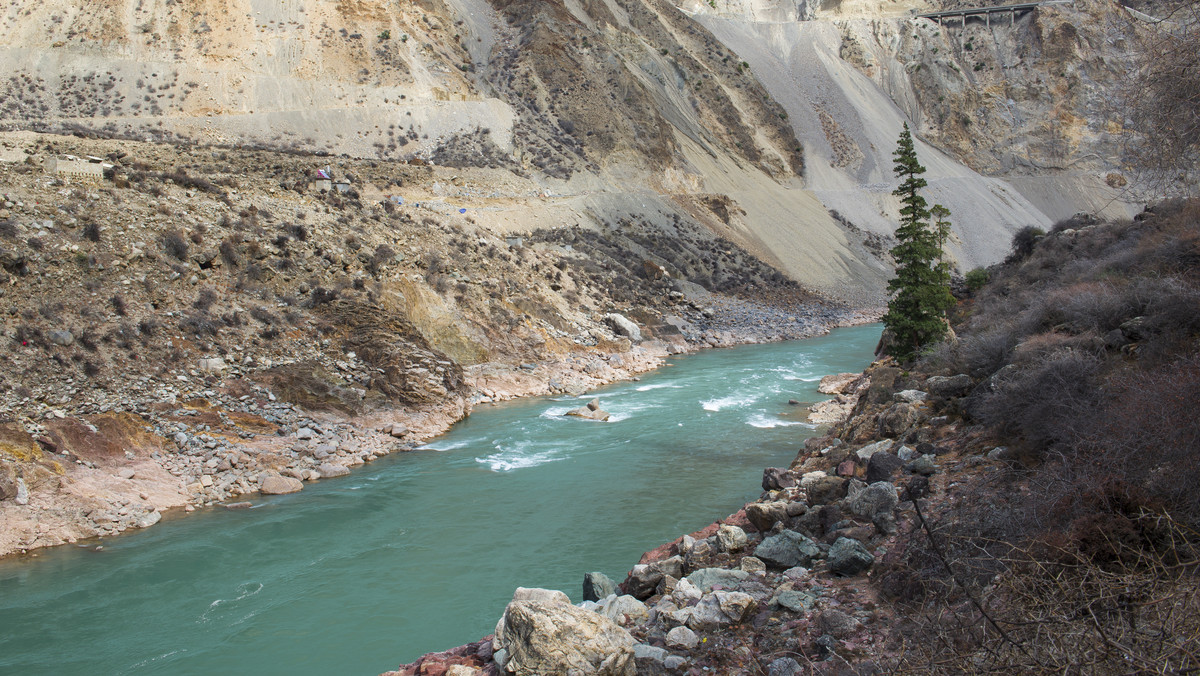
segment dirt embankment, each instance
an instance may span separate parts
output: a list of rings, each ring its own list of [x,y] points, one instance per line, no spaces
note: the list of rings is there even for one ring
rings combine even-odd
[[[853,309],[811,295],[745,250],[708,230],[683,208],[630,221],[627,213],[592,212],[586,227],[516,232],[491,224],[527,213],[545,213],[546,199],[529,181],[493,171],[342,160],[262,151],[239,151],[16,133],[0,137],[0,318],[6,350],[0,357],[6,443],[0,450],[0,551],[7,553],[151,525],[166,511],[227,503],[249,493],[290,491],[436,435],[478,403],[547,392],[581,391],[652,368],[668,353],[703,346],[808,336],[856,318]],[[95,156],[103,178],[54,173],[44,159]],[[323,185],[318,171],[328,167],[346,189]]]

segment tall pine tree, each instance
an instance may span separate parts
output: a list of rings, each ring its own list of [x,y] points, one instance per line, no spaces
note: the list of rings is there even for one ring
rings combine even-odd
[[[943,260],[943,247],[949,233],[949,210],[938,203],[928,210],[926,200],[917,192],[928,184],[920,175],[927,171],[918,161],[910,131],[905,123],[894,154],[894,173],[903,181],[894,192],[902,201],[900,225],[896,232],[898,244],[890,250],[896,264],[896,276],[888,283],[888,290],[893,294],[883,321],[892,338],[888,352],[902,361],[910,359],[924,347],[941,340],[945,336],[948,326],[945,320],[945,312],[956,303],[949,289],[950,279],[949,265]],[[931,216],[937,220],[931,225],[929,221]]]

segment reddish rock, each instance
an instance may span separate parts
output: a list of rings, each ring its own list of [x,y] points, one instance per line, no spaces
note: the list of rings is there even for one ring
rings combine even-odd
[[[489,651],[492,637],[488,636],[480,641],[441,652],[427,654],[408,664],[401,665],[394,671],[386,672],[380,676],[443,676],[452,666],[461,665],[485,670],[487,663],[480,656],[480,652],[488,652],[480,649],[486,644]]]
[[[689,534],[694,540],[702,540],[714,535],[722,525],[732,525],[737,526],[748,532],[758,532],[758,528],[747,517],[745,507],[724,519],[717,521],[701,529]],[[637,564],[648,564],[669,558],[679,553],[678,545],[683,541],[681,537],[643,553]]]
[[[846,477],[854,477],[856,470],[856,465],[854,461],[849,459],[838,464],[836,472],[837,476]]]

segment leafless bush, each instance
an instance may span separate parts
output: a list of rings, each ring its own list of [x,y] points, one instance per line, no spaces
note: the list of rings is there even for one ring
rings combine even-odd
[[[994,391],[977,396],[970,409],[976,417],[1015,441],[1019,441],[1034,449],[1044,449],[1056,444],[1073,442],[1078,438],[1080,422],[1088,417],[1097,400],[1096,379],[1100,366],[1098,358],[1073,351],[1059,351],[1048,355],[1025,367],[1007,366],[994,379]]]
[[[208,312],[213,304],[217,301],[217,295],[212,289],[205,287],[200,290],[195,301],[193,303],[194,308],[203,312]]]
[[[189,250],[189,245],[183,234],[177,230],[168,232],[163,235],[162,244],[164,251],[169,255],[181,261],[186,260]]]
[[[903,656],[893,666],[899,672],[941,674],[977,673],[1064,674],[1189,674],[1200,668],[1200,644],[1194,640],[1200,633],[1200,564],[1193,532],[1163,515],[1145,511],[1133,516],[1133,529],[1157,533],[1153,544],[1112,531],[1100,536],[1116,556],[1099,560],[1080,549],[1078,539],[1044,540],[1024,545],[1003,559],[1009,571],[994,578],[994,583],[982,592],[979,607],[963,603],[910,615]]]
[[[1178,181],[1180,175],[1194,172],[1200,149],[1200,24],[1200,0],[1184,0],[1154,4],[1154,12],[1162,14],[1163,21],[1148,25],[1139,43],[1139,68],[1131,74],[1124,89],[1125,117],[1141,136],[1131,140],[1130,153],[1139,164],[1157,169],[1164,183]]]
[[[219,252],[224,263],[231,267],[238,267],[241,261],[234,243],[229,238],[225,238],[219,246]]]

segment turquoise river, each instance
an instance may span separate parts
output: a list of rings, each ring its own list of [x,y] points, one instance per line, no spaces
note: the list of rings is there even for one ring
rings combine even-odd
[[[251,510],[212,509],[165,521],[145,531],[93,542],[41,551],[35,556],[0,561],[0,674],[377,674],[425,653],[469,642],[490,634],[515,586],[559,588],[579,602],[583,573],[597,569],[620,581],[643,552],[725,516],[759,495],[762,468],[789,464],[812,431],[789,398],[807,403],[823,398],[814,388],[824,374],[861,370],[868,363],[881,328],[874,325],[843,329],[809,340],[717,350],[679,357],[638,381],[613,384],[581,398],[534,398],[483,407],[423,449],[383,458],[343,478],[315,482],[298,494],[258,498]],[[613,417],[608,424],[564,418],[562,413],[596,395]]]

